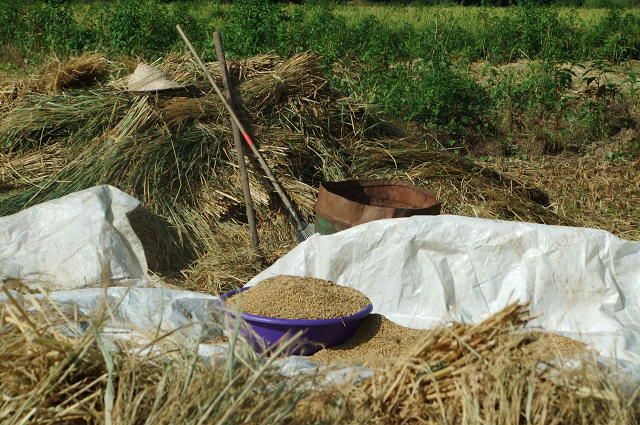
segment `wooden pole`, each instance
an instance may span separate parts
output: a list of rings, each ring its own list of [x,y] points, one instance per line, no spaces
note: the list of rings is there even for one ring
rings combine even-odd
[[[261,256],[259,241],[253,207],[248,177],[244,155],[242,140],[239,129],[234,120],[232,118],[231,122],[235,148],[238,158],[238,163],[242,188],[245,202],[247,219],[248,221],[253,248],[257,255]],[[231,79],[230,80],[220,33],[216,31],[214,34],[214,42],[219,65],[221,69],[224,93],[229,103],[235,109],[236,103],[234,98]]]
[[[301,219],[288,196],[278,181],[273,174],[264,157],[260,152],[252,138],[240,120],[232,107],[218,86],[180,25],[175,26],[198,64],[207,78],[238,128],[243,138],[256,157],[266,176],[273,186],[297,226],[297,233],[299,241],[307,239],[313,232],[313,227]]]

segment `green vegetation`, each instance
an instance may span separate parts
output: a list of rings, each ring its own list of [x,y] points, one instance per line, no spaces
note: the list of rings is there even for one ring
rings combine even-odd
[[[470,7],[319,6],[271,4],[260,0],[249,0],[230,5],[200,2],[160,2],[156,0],[121,0],[113,2],[76,2],[59,4],[55,2],[3,2],[0,6],[0,39],[5,48],[11,46],[29,60],[51,53],[63,55],[98,49],[114,54],[132,54],[151,57],[182,46],[174,29],[176,23],[183,23],[193,35],[198,47],[212,55],[210,36],[214,29],[224,30],[231,55],[246,55],[268,50],[283,54],[303,50],[316,50],[332,58],[345,57],[379,61],[408,60],[433,56],[443,47],[451,57],[463,57],[471,61],[483,59],[503,62],[519,58],[555,58],[565,60],[603,59],[617,61],[640,57],[640,15],[637,10],[617,10],[551,8],[528,5],[501,9]]]
[[[380,106],[391,118],[414,121],[444,137],[444,144],[453,147],[467,146],[487,137],[504,139],[507,153],[512,151],[513,119],[508,119],[507,131],[496,123],[496,116],[520,115],[520,128],[542,124],[544,137],[552,139],[551,145],[567,147],[566,133],[574,131],[577,122],[582,134],[592,138],[612,131],[606,115],[622,113],[615,128],[633,121],[628,105],[611,109],[611,104],[621,105],[622,85],[561,64],[597,62],[596,69],[640,59],[640,13],[635,9],[576,9],[541,6],[530,4],[506,8],[481,7],[369,6],[325,6],[276,4],[258,0],[250,0],[229,4],[184,1],[180,2],[160,2],[156,0],[122,0],[114,2],[4,2],[0,7],[0,55],[5,67],[39,63],[50,54],[64,57],[92,50],[105,51],[108,56],[131,55],[151,60],[172,51],[185,50],[175,30],[175,24],[182,23],[200,51],[211,60],[214,56],[212,32],[222,30],[229,57],[246,57],[265,52],[275,52],[284,57],[306,50],[320,53],[334,85],[344,92]],[[519,77],[498,72],[481,85],[470,71],[471,64],[486,62],[497,66],[515,61],[530,61],[534,64]],[[605,84],[606,88],[576,100],[570,94],[573,86],[591,78],[588,85]]]

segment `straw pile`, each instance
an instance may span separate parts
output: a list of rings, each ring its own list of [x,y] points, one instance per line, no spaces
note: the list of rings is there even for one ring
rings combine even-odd
[[[107,77],[108,71],[108,67],[107,62],[104,56],[98,53],[88,53],[78,57],[72,58],[64,63],[56,60],[50,65],[50,70],[49,83],[47,88],[51,91],[61,91],[75,88],[88,87],[102,81]]]
[[[168,274],[180,271],[191,278],[184,285],[199,281],[211,292],[218,292],[240,284],[294,243],[293,233],[281,205],[258,167],[250,165],[250,182],[263,242],[264,261],[251,253],[246,231],[244,209],[228,116],[192,61],[173,54],[157,64],[172,80],[192,88],[165,95],[128,94],[123,70],[132,66],[92,58],[66,63],[48,85],[64,91],[20,90],[7,109],[0,108],[0,154],[4,160],[0,169],[0,215],[15,213],[23,208],[98,184],[110,183],[140,199],[144,208],[132,217],[153,271]],[[321,181],[349,178],[391,177],[409,180],[434,193],[443,202],[443,212],[493,218],[501,218],[569,225],[570,221],[544,208],[548,201],[544,193],[464,159],[424,145],[401,128],[386,122],[374,109],[341,95],[329,86],[315,55],[303,53],[286,60],[270,55],[229,63],[242,101],[241,113],[252,129],[267,160],[306,218],[312,216],[317,188]],[[98,83],[90,88],[70,89],[87,83]],[[215,76],[219,76],[217,64],[210,64]]]
[[[92,317],[81,316],[46,299],[23,304],[14,298],[9,302],[0,302],[0,394],[0,417],[3,424],[122,424],[223,423],[227,424],[256,423],[283,423],[292,412],[298,400],[306,395],[305,391],[291,391],[291,388],[303,388],[303,383],[314,384],[313,376],[283,378],[272,365],[275,358],[265,360],[248,349],[248,345],[239,340],[226,361],[215,365],[205,363],[195,355],[194,348],[178,342],[168,343],[173,334],[151,335],[149,343],[117,342],[114,348],[101,333],[111,313],[106,309]],[[141,349],[148,350],[151,355],[137,354]]]
[[[514,304],[474,326],[460,324],[431,330],[405,355],[396,357],[360,386],[348,389],[339,397],[347,397],[348,407],[341,413],[353,423],[404,423],[463,424],[582,423],[638,423],[638,393],[624,395],[616,385],[615,372],[599,370],[594,359],[585,355],[582,367],[572,368],[561,360],[549,362],[530,346],[538,341],[534,334],[519,331],[530,319],[527,306]],[[335,402],[335,394],[326,391],[315,399],[305,400],[299,411],[311,410],[319,398],[324,403]],[[317,412],[320,417],[326,418],[325,414]]]
[[[0,111],[8,109],[14,101],[25,95],[36,93],[53,93],[78,88],[86,88],[107,81],[110,75],[123,71],[125,67],[121,64],[109,63],[102,54],[97,52],[89,52],[62,62],[58,57],[51,59],[32,75],[9,83],[0,81]]]
[[[199,359],[194,348],[173,340],[173,334],[150,336],[150,343],[138,344],[119,342],[119,350],[113,351],[102,337],[106,319],[112,316],[107,309],[91,317],[85,317],[46,300],[23,303],[13,298],[8,302],[0,302],[0,377],[1,387],[0,410],[4,423],[63,424],[88,423],[223,423],[227,424],[254,423],[286,424],[295,423],[323,423],[394,424],[405,423],[518,425],[524,423],[578,423],[624,425],[637,423],[640,414],[637,394],[624,393],[621,379],[587,360],[582,368],[572,369],[558,364],[542,363],[534,358],[521,362],[530,342],[526,335],[514,333],[529,318],[525,306],[512,306],[478,325],[436,329],[426,336],[406,360],[396,359],[365,382],[332,387],[320,386],[325,374],[282,377],[274,366],[277,356],[266,358],[255,355],[240,338],[225,363],[212,365]],[[153,355],[135,354],[139,349],[151,347]]]

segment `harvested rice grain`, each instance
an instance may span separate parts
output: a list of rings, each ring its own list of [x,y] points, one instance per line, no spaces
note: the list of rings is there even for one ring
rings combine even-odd
[[[590,352],[589,347],[584,343],[571,338],[548,332],[538,331],[533,331],[529,333],[530,337],[534,338],[534,341],[526,346],[526,353],[529,357],[544,360],[563,359],[579,357]]]
[[[363,320],[361,325],[353,337],[340,345],[324,349],[311,356],[311,359],[321,363],[332,364],[358,364],[367,366],[371,368],[381,368],[393,362],[406,355],[414,345],[428,334],[429,330],[421,330],[408,328],[398,325],[381,315],[373,314]]]
[[[266,279],[257,285],[228,299],[226,304],[231,308],[252,314],[276,318],[293,319],[326,319],[350,316],[365,308],[371,302],[365,295],[354,289],[338,285],[330,281],[313,278],[281,275]]]
[[[315,361],[326,364],[364,365],[373,369],[379,369],[388,366],[390,362],[395,362],[407,356],[409,352],[434,330],[422,330],[407,328],[399,325],[378,314],[373,314],[364,319],[357,332],[349,340],[338,346],[323,349],[309,358]],[[558,359],[574,358],[588,352],[588,347],[583,343],[570,338],[547,332],[533,331],[525,333],[528,341],[523,347],[523,360],[537,362]],[[515,334],[510,337],[522,338]]]

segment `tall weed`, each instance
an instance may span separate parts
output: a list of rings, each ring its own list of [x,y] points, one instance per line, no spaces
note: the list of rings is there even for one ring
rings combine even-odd
[[[428,62],[410,66],[398,66],[391,68],[384,73],[375,73],[364,79],[363,91],[370,93],[372,102],[383,106],[387,112],[404,119],[417,121],[431,128],[439,128],[458,135],[466,129],[483,131],[486,127],[490,99],[484,88],[470,78],[443,63]]]
[[[583,53],[583,56],[616,62],[640,58],[640,17],[629,13],[624,14],[618,10],[612,8],[608,14],[595,25],[586,32],[586,46],[587,51]]]
[[[537,58],[549,60],[566,60],[576,58],[576,33],[579,34],[577,21],[574,14],[561,14],[557,9],[547,8],[531,5],[526,5],[507,9],[502,16],[492,10],[486,10],[481,14],[482,28],[480,36],[484,50],[484,55],[487,59],[500,62],[506,62],[521,58]]]

